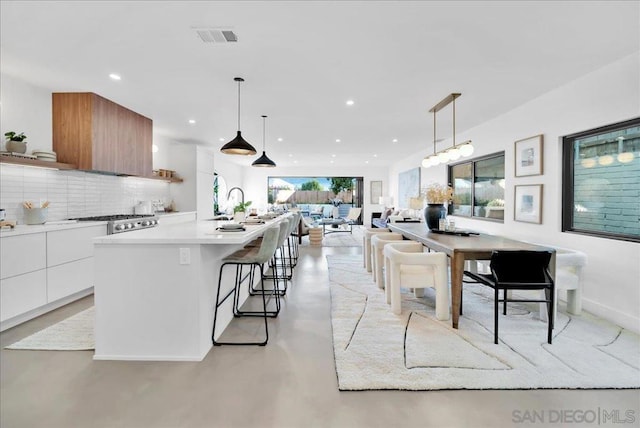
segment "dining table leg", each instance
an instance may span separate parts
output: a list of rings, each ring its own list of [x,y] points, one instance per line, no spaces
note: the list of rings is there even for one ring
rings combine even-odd
[[[451,257],[451,282],[452,304],[452,324],[453,328],[457,329],[460,312],[462,296],[462,289],[464,269],[464,263],[465,259],[464,254],[459,253],[454,251],[453,255]]]

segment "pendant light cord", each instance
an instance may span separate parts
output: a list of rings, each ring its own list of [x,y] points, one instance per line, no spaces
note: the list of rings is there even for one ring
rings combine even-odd
[[[455,124],[456,120],[455,101],[455,97],[452,101],[453,115],[453,149],[457,148],[456,147],[456,138],[455,131],[456,127]]]
[[[434,134],[433,139],[434,153],[434,157],[436,154],[436,113],[434,110],[433,115],[433,122]]]
[[[266,116],[263,115],[262,118],[263,116],[263,152],[265,152],[265,146],[266,124]]]
[[[240,131],[240,83],[242,82],[238,81],[238,131]]]

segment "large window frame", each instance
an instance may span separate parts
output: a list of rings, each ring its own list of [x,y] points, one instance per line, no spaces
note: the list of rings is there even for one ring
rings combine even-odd
[[[563,156],[562,163],[563,167],[562,176],[562,232],[566,232],[625,241],[640,242],[640,236],[631,234],[617,233],[609,231],[588,229],[576,226],[574,213],[576,208],[575,193],[575,164],[577,156],[580,156],[580,149],[576,155],[575,146],[576,140],[583,140],[592,136],[595,137],[601,134],[612,133],[626,129],[640,126],[640,117],[633,119],[569,135],[562,138],[562,150]],[[588,160],[593,160],[594,166],[596,157],[591,157],[591,155],[603,157],[607,155],[619,154],[619,152],[609,152],[611,148],[612,144],[605,142],[600,150],[604,150],[608,153],[595,153],[599,148],[592,148],[593,153],[589,154]],[[638,162],[638,154],[635,154],[636,159],[632,162]]]
[[[471,181],[470,192],[470,209],[468,215],[459,213],[455,213],[455,194],[454,197],[454,203],[449,204],[448,209],[448,214],[451,215],[493,222],[504,223],[504,213],[502,218],[494,218],[486,216],[486,206],[476,206],[476,165],[480,162],[500,158],[502,158],[503,168],[505,168],[505,152],[501,151],[470,159],[466,159],[459,162],[448,164],[448,182],[451,187],[454,182],[454,168],[459,166],[470,165],[470,177]],[[502,183],[504,184],[505,177],[501,177]],[[503,175],[506,175],[506,169],[503,169]],[[504,191],[502,200],[504,202]],[[501,208],[504,210],[504,206]]]

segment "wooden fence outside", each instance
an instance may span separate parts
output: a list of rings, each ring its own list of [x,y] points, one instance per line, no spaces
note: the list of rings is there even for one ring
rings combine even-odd
[[[330,203],[330,199],[335,199],[336,195],[331,191],[306,191],[298,190],[294,191],[280,190],[273,189],[272,192],[275,192],[274,200],[281,203],[294,204],[326,204]],[[353,202],[353,191],[340,191],[337,196],[342,202],[350,204]]]

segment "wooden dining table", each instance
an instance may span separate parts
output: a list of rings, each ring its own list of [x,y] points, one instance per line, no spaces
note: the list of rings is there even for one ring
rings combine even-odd
[[[467,236],[450,234],[442,234],[429,231],[424,223],[391,223],[386,226],[392,231],[401,234],[407,239],[419,242],[430,249],[447,254],[450,258],[452,306],[452,326],[457,329],[461,309],[464,267],[466,260],[490,260],[493,250],[527,250],[548,251],[552,252],[549,270],[553,278],[555,278],[555,249],[528,243],[496,235],[482,234],[471,234]]]

